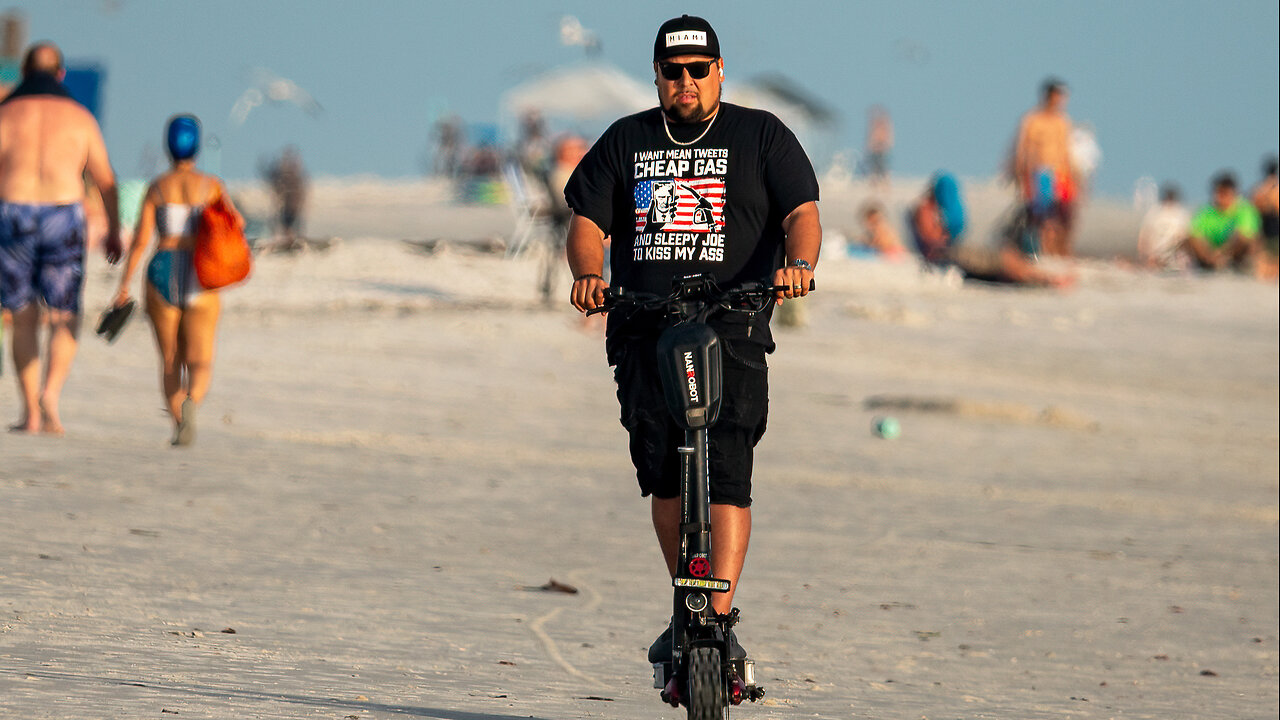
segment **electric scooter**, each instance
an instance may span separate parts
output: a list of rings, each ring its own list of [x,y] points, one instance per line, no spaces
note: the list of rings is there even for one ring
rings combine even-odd
[[[657,344],[658,367],[668,409],[685,432],[685,441],[680,448],[681,498],[680,548],[676,574],[673,580],[673,644],[671,660],[654,663],[654,686],[662,700],[676,707],[686,705],[689,720],[724,720],[730,706],[761,699],[766,691],[756,683],[753,660],[731,658],[729,632],[740,618],[737,607],[727,614],[717,614],[712,607],[711,594],[729,591],[730,581],[712,577],[709,487],[708,430],[716,423],[721,403],[721,340],[706,320],[716,312],[761,313],[784,288],[758,281],[722,291],[709,274],[675,277],[671,294],[665,297],[608,287],[604,305],[587,313],[630,310],[663,311],[675,322],[660,334]]]

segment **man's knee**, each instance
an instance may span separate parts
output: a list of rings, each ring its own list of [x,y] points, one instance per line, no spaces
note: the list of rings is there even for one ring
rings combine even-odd
[[[16,308],[6,308],[9,312],[13,323],[15,327],[21,324],[35,324],[39,319],[40,313],[40,309],[37,303],[33,302],[27,302]]]
[[[78,335],[80,324],[80,315],[72,311],[57,309],[47,309],[46,320],[49,325],[51,330],[55,332],[70,332],[73,336]]]

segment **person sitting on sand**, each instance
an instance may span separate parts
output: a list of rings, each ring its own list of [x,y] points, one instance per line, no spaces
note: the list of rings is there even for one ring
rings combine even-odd
[[[1179,188],[1168,183],[1161,189],[1160,202],[1145,213],[1138,235],[1138,253],[1143,266],[1152,270],[1184,270],[1190,267],[1191,260],[1184,247],[1190,231],[1191,214],[1182,203]]]
[[[1261,222],[1256,207],[1239,195],[1234,174],[1224,171],[1215,176],[1211,184],[1211,202],[1199,210],[1192,220],[1190,235],[1185,245],[1201,268],[1216,271],[1229,265],[1242,270],[1250,264],[1257,249]]]
[[[1265,159],[1263,165],[1263,176],[1251,194],[1251,199],[1260,216],[1261,224],[1262,246],[1258,254],[1259,264],[1259,276],[1274,279],[1280,272],[1280,181],[1277,176],[1278,166],[1277,158],[1273,155]]]
[[[905,251],[897,232],[887,218],[882,205],[873,201],[864,205],[861,212],[862,222],[866,234],[862,242],[862,246],[887,259],[894,260],[901,260],[905,255]]]
[[[955,267],[968,279],[994,282],[1059,287],[1067,287],[1074,283],[1073,277],[1045,272],[1023,253],[1011,238],[1007,238],[995,249],[970,246],[963,243],[965,216],[957,181],[949,173],[940,172],[932,180],[923,196],[910,210],[909,218],[914,240],[921,255],[930,266],[942,268]]]
[[[179,115],[170,120],[166,131],[168,151],[173,162],[170,171],[157,178],[147,189],[115,301],[117,307],[129,301],[129,286],[144,249],[154,232],[157,238],[156,249],[146,268],[146,308],[153,325],[161,360],[162,391],[175,428],[171,445],[190,445],[195,439],[195,413],[210,387],[216,328],[220,310],[219,292],[201,287],[193,263],[196,228],[203,208],[227,192],[217,177],[197,171],[195,158],[200,146],[200,122],[192,115]]]

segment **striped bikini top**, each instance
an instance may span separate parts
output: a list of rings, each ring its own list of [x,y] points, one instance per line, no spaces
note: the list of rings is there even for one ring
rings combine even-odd
[[[180,236],[194,238],[196,234],[198,224],[204,205],[192,205],[164,202],[163,194],[157,185],[157,191],[161,196],[161,202],[156,205],[156,222],[157,234],[162,237]],[[202,191],[207,189],[207,185],[202,185]]]

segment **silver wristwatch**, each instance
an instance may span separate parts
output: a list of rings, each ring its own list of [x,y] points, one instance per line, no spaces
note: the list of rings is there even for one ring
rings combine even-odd
[[[809,262],[803,259],[797,259],[793,261],[792,265],[796,267],[813,272],[813,269]]]

